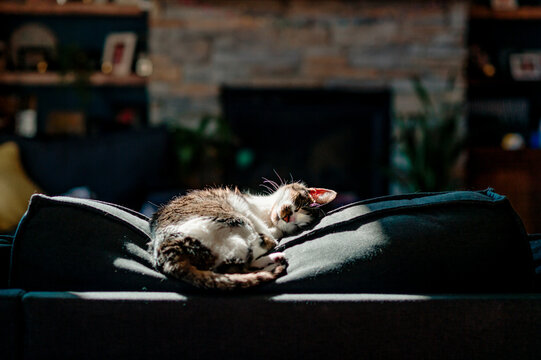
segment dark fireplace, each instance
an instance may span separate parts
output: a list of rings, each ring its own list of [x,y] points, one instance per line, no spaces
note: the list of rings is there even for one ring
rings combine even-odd
[[[303,180],[309,185],[335,189],[342,195],[338,203],[384,195],[388,193],[389,148],[390,144],[390,91],[380,90],[289,88],[252,88],[224,87],[221,92],[221,98],[224,116],[237,137],[237,149],[226,175],[226,182],[245,188],[264,190],[259,185],[264,177],[277,181],[274,171],[285,180]]]

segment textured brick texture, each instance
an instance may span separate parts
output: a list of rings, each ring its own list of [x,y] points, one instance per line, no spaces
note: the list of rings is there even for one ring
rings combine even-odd
[[[292,87],[297,86],[321,87],[336,86],[355,87],[388,86],[394,91],[394,111],[398,113],[414,111],[418,105],[412,91],[409,79],[413,76],[420,76],[434,95],[443,92],[447,78],[454,75],[463,84],[463,74],[467,12],[467,2],[417,2],[393,1],[375,2],[282,0],[184,1],[162,0],[157,2],[151,16],[150,48],[156,71],[152,77],[150,88],[152,123],[191,121],[203,115],[219,113],[218,98],[220,84],[261,87],[270,86]],[[459,86],[455,98],[461,102],[463,86]]]

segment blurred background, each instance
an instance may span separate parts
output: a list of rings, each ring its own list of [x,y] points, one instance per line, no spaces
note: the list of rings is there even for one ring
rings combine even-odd
[[[0,2],[0,231],[13,231],[33,192],[84,197],[117,203],[148,214],[172,196],[194,188],[229,184],[260,193],[263,177],[278,181],[302,180],[311,185],[335,189],[340,193],[335,206],[366,198],[419,191],[473,190],[494,187],[497,192],[507,195],[523,219],[529,232],[540,232],[541,191],[537,189],[541,159],[541,108],[538,101],[541,85],[541,0],[491,1],[213,0],[4,0]]]

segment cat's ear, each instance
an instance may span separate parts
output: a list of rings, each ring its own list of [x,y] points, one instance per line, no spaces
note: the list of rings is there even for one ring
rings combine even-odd
[[[321,188],[308,188],[311,197],[314,202],[320,205],[323,205],[328,203],[335,199],[335,198],[337,194],[335,191],[327,189]]]

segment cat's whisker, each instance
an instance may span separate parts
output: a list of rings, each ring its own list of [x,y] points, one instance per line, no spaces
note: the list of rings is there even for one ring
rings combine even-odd
[[[264,184],[261,184],[259,185],[267,189],[267,194],[271,195],[269,194],[273,193],[273,190],[268,186]]]
[[[273,170],[274,172],[280,181],[280,185],[284,185],[285,184],[283,179],[282,179],[278,173],[274,168]]]
[[[271,185],[274,189],[275,190],[277,190],[280,186],[274,181],[270,180],[266,178],[262,178],[264,179],[264,183],[267,183]]]

